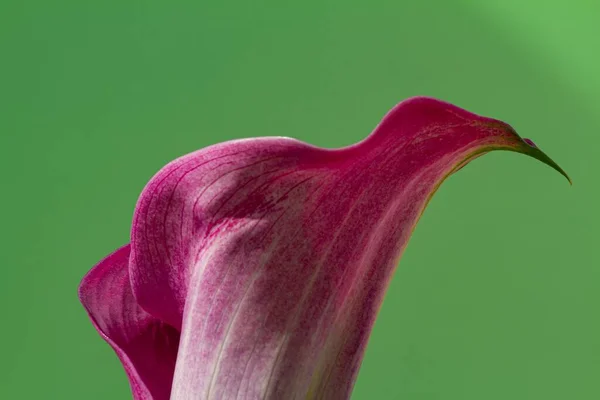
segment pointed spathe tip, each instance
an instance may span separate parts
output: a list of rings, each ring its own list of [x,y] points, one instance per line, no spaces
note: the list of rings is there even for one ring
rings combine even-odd
[[[525,149],[525,153],[535,158],[549,166],[558,172],[566,178],[571,186],[574,184],[568,174],[555,162],[542,151],[537,146],[532,140],[527,138],[522,139],[526,145]]]

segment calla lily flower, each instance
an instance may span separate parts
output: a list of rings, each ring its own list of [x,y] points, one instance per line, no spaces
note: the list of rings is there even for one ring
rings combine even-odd
[[[82,279],[78,294],[97,331],[114,349],[128,375],[134,399],[349,399],[371,330],[393,272],[419,218],[441,182],[475,158],[495,149],[524,153],[547,164],[569,179],[564,171],[529,140],[521,138],[509,125],[498,120],[482,117],[437,99],[417,97],[403,101],[390,111],[368,137],[355,145],[338,149],[318,148],[290,138],[277,137],[236,140],[213,145],[175,160],[158,172],[145,187],[134,211],[130,243],[105,258]]]

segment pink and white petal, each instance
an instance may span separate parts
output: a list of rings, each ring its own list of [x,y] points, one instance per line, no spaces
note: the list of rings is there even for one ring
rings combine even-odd
[[[176,329],[151,316],[138,306],[131,289],[128,268],[130,252],[130,246],[126,245],[105,258],[84,277],[79,288],[79,298],[86,309],[95,328],[114,350],[121,361],[129,378],[134,400],[164,400],[169,399],[173,377],[180,335]]]

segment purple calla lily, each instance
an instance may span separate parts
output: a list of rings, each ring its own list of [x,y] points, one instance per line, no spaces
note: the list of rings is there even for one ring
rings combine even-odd
[[[130,243],[101,261],[84,278],[79,289],[80,298],[101,336],[112,346],[125,367],[135,399],[346,399],[350,396],[368,338],[388,284],[402,252],[428,202],[445,178],[478,156],[493,150],[517,151],[539,159],[568,178],[564,171],[527,139],[521,139],[510,126],[498,120],[482,117],[436,99],[417,97],[406,100],[390,111],[371,135],[359,143],[342,149],[322,149],[285,137],[236,140],[211,146],[173,161],[154,176],[143,191],[135,209]]]

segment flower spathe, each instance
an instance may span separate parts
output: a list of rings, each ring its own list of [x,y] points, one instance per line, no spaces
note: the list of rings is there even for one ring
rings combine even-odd
[[[130,243],[103,260],[88,273],[80,285],[80,298],[100,334],[113,347],[126,369],[135,399],[349,399],[374,321],[392,274],[416,224],[428,202],[444,179],[474,158],[492,150],[507,150],[527,154],[566,174],[536,146],[519,137],[509,125],[432,98],[415,97],[398,104],[363,142],[340,149],[321,149],[290,138],[279,137],[236,140],[211,146],[177,159],[160,170],[145,187],[135,208]]]

